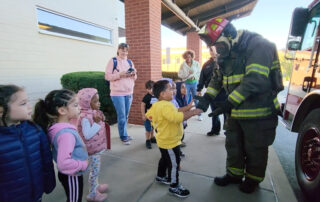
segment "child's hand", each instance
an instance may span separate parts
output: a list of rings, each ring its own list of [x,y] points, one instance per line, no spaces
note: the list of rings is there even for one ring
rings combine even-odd
[[[200,109],[198,108],[197,108],[193,110],[193,114],[195,115],[199,115],[204,112]]]
[[[93,119],[95,123],[99,123],[102,119],[102,117],[97,114],[96,113],[93,117]]]

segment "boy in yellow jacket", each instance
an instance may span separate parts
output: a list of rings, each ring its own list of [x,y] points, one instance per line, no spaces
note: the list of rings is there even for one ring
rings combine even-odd
[[[166,184],[170,184],[169,192],[179,197],[186,197],[190,194],[189,190],[185,188],[179,184],[180,151],[181,140],[183,133],[183,127],[182,122],[186,120],[195,115],[199,115],[202,111],[198,109],[195,109],[183,112],[178,112],[178,109],[170,102],[173,98],[172,85],[166,80],[160,80],[154,84],[153,89],[154,96],[159,100],[153,104],[146,114],[146,116],[152,123],[157,132],[156,137],[157,143],[161,153],[161,157],[159,161],[158,167],[158,171],[156,181]],[[165,173],[168,169],[168,175]]]

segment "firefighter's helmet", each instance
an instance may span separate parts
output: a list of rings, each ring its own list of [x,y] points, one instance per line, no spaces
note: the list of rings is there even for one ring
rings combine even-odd
[[[201,39],[205,41],[209,47],[210,46],[213,45],[220,36],[224,29],[229,23],[230,22],[226,19],[221,17],[216,17],[211,19],[201,28],[201,29],[198,33]]]

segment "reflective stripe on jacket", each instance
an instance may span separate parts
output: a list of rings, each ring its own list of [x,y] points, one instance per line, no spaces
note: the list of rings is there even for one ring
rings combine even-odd
[[[231,112],[231,117],[238,119],[246,119],[265,118],[278,113],[279,108],[279,104],[277,100],[277,93],[283,89],[280,65],[276,48],[274,44],[264,39],[259,35],[251,32],[244,31],[241,37],[231,53],[230,57],[224,60],[218,71],[213,72],[213,80],[212,78],[206,93],[213,97],[217,95],[222,87],[225,89],[228,95],[228,101],[232,103],[234,107]]]

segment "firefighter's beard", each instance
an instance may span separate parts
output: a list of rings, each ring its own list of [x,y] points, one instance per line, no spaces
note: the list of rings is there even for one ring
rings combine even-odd
[[[216,48],[218,55],[219,53],[219,58],[223,59],[229,56],[230,55],[231,45],[230,41],[226,38],[226,37],[223,36],[219,37],[219,38],[214,45]]]

